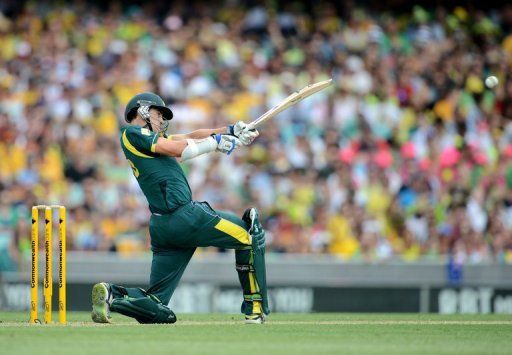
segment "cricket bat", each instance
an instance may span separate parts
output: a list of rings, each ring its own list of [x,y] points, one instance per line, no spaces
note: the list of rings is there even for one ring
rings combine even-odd
[[[298,91],[294,92],[285,99],[271,109],[266,112],[248,125],[250,130],[256,128],[266,121],[276,116],[276,115],[302,100],[328,87],[332,84],[332,79],[328,79],[317,83],[311,84]]]

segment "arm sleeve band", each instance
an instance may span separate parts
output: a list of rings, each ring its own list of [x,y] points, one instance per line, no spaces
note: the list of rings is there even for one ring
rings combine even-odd
[[[182,161],[189,160],[203,154],[212,152],[216,150],[217,144],[216,140],[212,137],[208,137],[208,138],[200,140],[187,139],[187,145],[183,151],[181,155]]]

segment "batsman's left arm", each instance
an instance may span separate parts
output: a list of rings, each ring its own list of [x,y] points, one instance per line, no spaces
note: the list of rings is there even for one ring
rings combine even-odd
[[[221,134],[226,133],[227,129],[227,127],[220,127],[222,128],[208,129],[201,129],[185,134],[174,134],[169,136],[170,139],[175,140],[197,139],[203,139],[208,137],[212,135],[213,134]]]
[[[239,121],[235,124],[215,129],[203,129],[197,130],[187,134],[183,134],[173,135],[168,138],[175,140],[194,139],[203,139],[213,134],[229,134],[235,136],[240,139],[241,143],[244,145],[248,145],[252,143],[255,138],[260,134],[256,129],[251,129],[244,121]]]

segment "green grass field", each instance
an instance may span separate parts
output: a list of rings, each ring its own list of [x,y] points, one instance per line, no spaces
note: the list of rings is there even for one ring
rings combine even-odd
[[[116,314],[112,325],[98,325],[91,322],[88,313],[68,312],[69,325],[28,325],[28,312],[0,313],[0,345],[2,354],[96,354],[100,353],[125,354],[287,354],[423,354],[510,354],[512,350],[512,316],[498,315],[459,315],[455,316],[404,314],[272,314],[265,325],[245,325],[239,315],[178,315],[178,322],[173,325],[142,325]]]

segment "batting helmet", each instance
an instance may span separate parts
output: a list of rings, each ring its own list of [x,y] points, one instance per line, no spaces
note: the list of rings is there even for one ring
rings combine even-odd
[[[165,120],[171,120],[173,117],[173,113],[165,104],[161,97],[153,93],[149,92],[143,92],[145,93],[138,94],[131,98],[126,106],[124,115],[126,122],[131,122],[135,118],[137,113],[137,109],[141,106],[148,106],[153,107],[159,110],[162,114]]]

